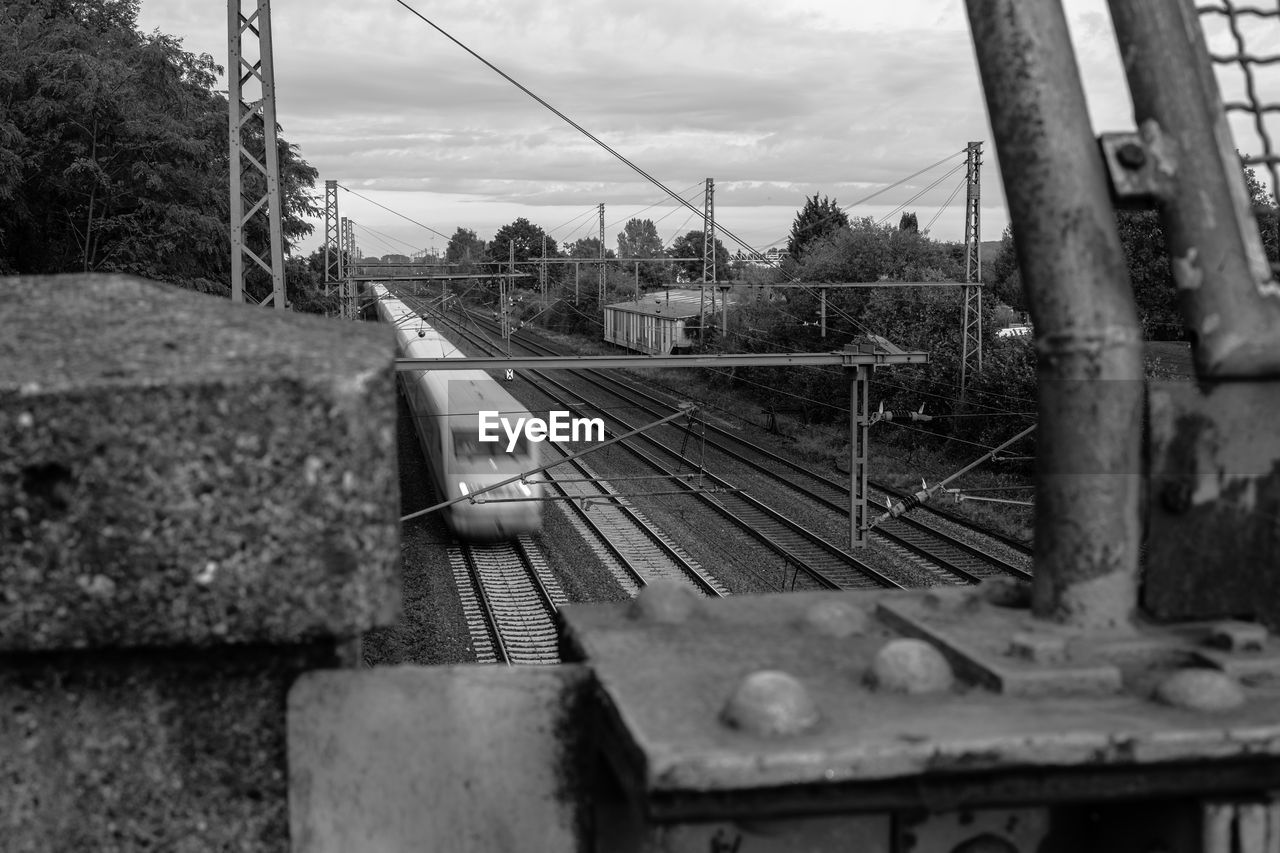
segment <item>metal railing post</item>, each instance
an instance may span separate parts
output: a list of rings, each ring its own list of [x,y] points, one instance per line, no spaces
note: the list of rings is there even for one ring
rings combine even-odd
[[[1104,165],[1090,122],[1062,7],[1058,0],[967,0],[968,13],[1015,236],[1016,252],[1034,322],[1038,355],[1039,397],[1033,611],[1037,616],[1089,628],[1126,628],[1136,607],[1141,526],[1140,522],[1142,415],[1144,390],[1141,334],[1111,204]]]

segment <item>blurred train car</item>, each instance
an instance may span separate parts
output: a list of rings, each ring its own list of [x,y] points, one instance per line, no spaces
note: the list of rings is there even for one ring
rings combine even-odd
[[[401,387],[412,413],[415,429],[441,501],[461,497],[539,466],[538,446],[522,435],[509,453],[506,436],[496,442],[479,441],[479,411],[496,411],[510,419],[531,417],[528,410],[486,373],[479,370],[398,371]],[[443,511],[446,524],[458,537],[476,541],[496,541],[539,530],[542,520],[541,485],[516,482],[451,505]],[[378,283],[372,287],[379,319],[395,328],[399,356],[418,358],[465,357],[447,339]]]

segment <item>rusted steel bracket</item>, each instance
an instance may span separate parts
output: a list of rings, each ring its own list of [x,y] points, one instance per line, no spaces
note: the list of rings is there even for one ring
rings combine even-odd
[[[1171,175],[1171,189],[1160,209],[1169,247],[1173,275],[1179,289],[1186,325],[1194,332],[1197,373],[1207,379],[1280,376],[1280,285],[1274,280],[1258,232],[1194,3],[1184,0],[1108,0],[1144,146]]]
[[[1173,166],[1156,150],[1149,149],[1139,133],[1134,132],[1104,133],[1099,136],[1099,144],[1108,173],[1113,200],[1118,207],[1145,208],[1170,197],[1172,189]]]
[[[763,821],[800,815],[934,811],[1193,795],[1201,798],[1280,789],[1280,678],[1276,641],[1260,626],[1230,621],[1172,626],[1137,625],[1109,633],[1032,618],[1026,586],[1006,583],[923,591],[793,593],[708,600],[675,583],[657,583],[632,603],[575,605],[562,609],[561,648],[566,659],[587,661],[596,679],[601,748],[623,789],[657,823],[735,819]]]
[[[1280,435],[1275,426],[1280,407],[1280,382],[1207,384],[1165,383],[1152,386],[1149,395],[1149,512],[1143,604],[1156,617],[1168,619],[1251,616],[1280,629],[1280,456]]]

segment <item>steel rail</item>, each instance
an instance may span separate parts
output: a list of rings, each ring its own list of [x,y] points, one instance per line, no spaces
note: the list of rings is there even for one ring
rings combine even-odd
[[[460,543],[459,547],[464,564],[475,589],[477,600],[487,622],[492,637],[494,650],[499,662],[511,666],[511,661],[502,634],[496,614],[493,609],[489,594],[472,550],[473,546]]]
[[[1031,580],[1031,573],[950,534],[933,528],[917,520],[903,517],[880,526],[877,533],[968,582],[978,583],[985,578],[955,563],[955,558],[939,552],[939,547],[958,551],[1000,572],[1025,580]],[[848,506],[826,495],[780,476],[778,472],[743,454],[713,440],[707,443],[717,451],[779,482],[796,492],[843,516],[848,513]],[[707,430],[725,439],[745,446],[751,451],[810,478],[840,496],[848,496],[844,485],[762,447],[708,423]],[[666,409],[671,404],[616,378],[594,371],[586,371],[579,377],[604,391],[634,404],[638,396]],[[530,350],[552,350],[547,345],[522,337],[518,342]],[[670,424],[689,436],[696,435],[686,425]],[[650,407],[639,405],[640,409],[656,416],[660,412]],[[624,389],[626,394],[604,386],[606,382]]]
[[[771,507],[739,490],[721,478],[708,473],[704,476],[718,486],[734,493],[745,509],[757,516],[757,522],[749,521],[729,507],[679,480],[678,474],[626,440],[621,445],[647,465],[670,476],[678,485],[696,495],[706,504],[748,532],[752,537],[797,566],[821,586],[830,589],[866,588],[864,584],[851,585],[833,580],[827,573],[799,555],[792,549],[765,534],[760,528],[759,521],[773,522],[776,532],[790,533],[821,553],[827,559],[860,575],[862,579],[883,588],[904,588],[902,584],[852,555],[790,520]],[[562,383],[538,371],[527,371],[525,376],[532,375],[572,397],[579,396]],[[579,411],[569,400],[533,383],[542,392],[575,414]],[[664,453],[679,456],[650,437],[638,432],[635,436],[652,444]],[[607,417],[631,430],[626,421],[608,412]],[[471,336],[471,332],[461,327],[455,327],[459,332]],[[606,437],[613,431],[606,429]]]
[[[695,587],[712,597],[721,597],[725,594],[716,584],[665,542],[650,525],[638,516],[631,508],[616,500],[611,500],[613,506],[630,521],[633,528],[652,543],[655,548],[675,566],[678,571],[689,579]],[[646,586],[649,581],[626,554],[618,547],[609,534],[577,499],[567,501],[579,516],[599,537],[603,545],[626,570],[640,587]],[[590,470],[575,459],[570,464],[585,476],[578,482],[595,487],[601,495],[612,499],[620,496],[610,492],[597,478],[590,476]],[[562,486],[563,480],[552,479],[548,481],[564,494],[569,494]]]

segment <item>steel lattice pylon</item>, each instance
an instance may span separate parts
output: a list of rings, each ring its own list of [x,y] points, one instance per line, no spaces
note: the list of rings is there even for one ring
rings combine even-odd
[[[354,223],[346,217],[341,217],[341,243],[340,256],[342,265],[341,294],[341,316],[348,319],[357,319],[356,301],[355,284],[351,277],[354,272],[355,249],[354,232]]]
[[[967,389],[967,382],[970,372],[977,374],[982,368],[982,313],[980,199],[980,173],[982,149],[982,142],[969,142],[967,148],[967,193],[964,236],[965,256],[965,284],[962,289],[963,300],[961,382],[962,391]]]
[[[337,180],[325,180],[325,225],[324,272],[325,294],[328,295],[331,291],[333,284],[343,279],[342,253],[340,243],[340,225],[337,188]]]
[[[717,277],[715,249],[714,202],[714,179],[708,177],[705,181],[704,209],[703,284],[700,288],[699,342],[703,341],[703,331],[706,325],[705,308],[705,287],[709,282],[714,287]]]
[[[271,278],[272,290],[259,304],[274,305],[279,311],[286,308],[281,193],[269,0],[256,0],[256,9],[247,16],[242,11],[243,0],[228,0],[229,61],[228,66],[230,204],[231,275],[232,299],[237,302],[259,301],[245,290],[245,257],[249,258]],[[263,212],[264,205],[267,213],[266,246],[262,254],[245,243],[245,228]],[[246,147],[243,133],[256,119],[261,122],[264,157],[260,159]],[[259,59],[251,61],[244,57],[244,36],[247,31],[257,38]],[[258,83],[261,98],[246,102],[243,86],[255,79]],[[246,175],[243,167],[246,160],[255,169]],[[261,174],[262,185],[252,178]]]
[[[599,221],[599,255],[600,261],[598,273],[598,305],[603,312],[606,285],[605,248],[605,204],[600,202],[598,211]]]

